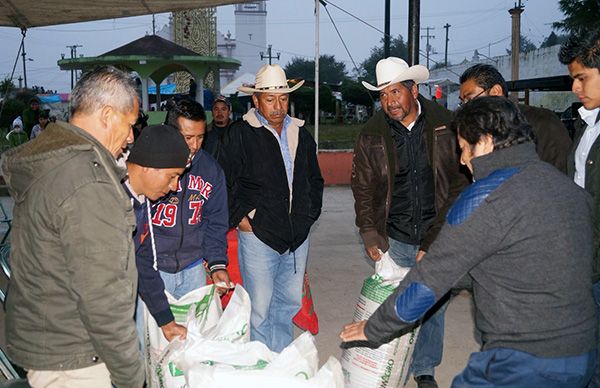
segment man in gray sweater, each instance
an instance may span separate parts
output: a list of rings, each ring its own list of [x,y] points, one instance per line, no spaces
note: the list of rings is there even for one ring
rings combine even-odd
[[[418,322],[425,312],[461,278],[468,273],[472,275],[477,328],[482,332],[483,350],[472,355],[465,370],[453,380],[453,387],[508,386],[563,387],[582,387],[591,378],[596,357],[596,316],[591,287],[592,230],[590,216],[590,199],[586,192],[557,170],[539,160],[532,141],[531,128],[515,105],[503,97],[482,97],[467,104],[458,111],[453,124],[458,133],[462,162],[472,171],[475,182],[461,194],[447,215],[446,223],[425,257],[407,275],[396,290],[368,320],[347,325],[340,337],[345,341],[367,340],[376,346],[387,342]]]

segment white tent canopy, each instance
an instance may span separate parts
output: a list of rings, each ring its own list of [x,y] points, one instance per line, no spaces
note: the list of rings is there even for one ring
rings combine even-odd
[[[231,4],[248,2],[250,0],[96,0],[92,1],[88,0],[0,0],[0,26],[8,26],[26,28],[107,19],[144,15],[158,13],[178,11]]]
[[[221,94],[225,96],[230,96],[236,93],[240,96],[248,96],[248,94],[238,91],[237,88],[244,85],[255,85],[255,75],[250,73],[244,73],[239,77],[235,79],[226,85],[221,89]]]

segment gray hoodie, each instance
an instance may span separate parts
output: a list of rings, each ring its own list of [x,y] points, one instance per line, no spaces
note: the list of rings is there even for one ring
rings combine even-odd
[[[364,331],[371,342],[381,343],[418,319],[462,277],[469,272],[473,276],[476,324],[483,336],[483,350],[494,348],[511,348],[542,357],[565,357],[583,354],[595,348],[597,320],[591,286],[592,234],[589,195],[552,166],[539,160],[532,142],[496,151],[473,160],[475,183],[463,191],[448,214],[446,223],[425,257],[407,275],[398,288],[370,318]]]

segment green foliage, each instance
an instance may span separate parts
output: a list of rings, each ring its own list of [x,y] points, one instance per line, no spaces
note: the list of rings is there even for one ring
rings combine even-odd
[[[297,115],[302,114],[301,116],[306,119],[314,116],[314,104],[315,92],[314,88],[304,86],[299,89],[290,95],[291,101],[294,102],[296,113]],[[332,90],[326,85],[321,85],[319,89],[319,102],[320,110],[326,112],[331,113],[335,113],[335,105],[336,103],[335,98],[332,94]]]
[[[328,125],[320,125],[319,126],[319,149],[353,149],[357,138],[360,131],[363,126],[362,124]],[[307,125],[307,128],[314,137],[314,127],[311,125]]]
[[[567,38],[567,36],[565,35],[557,35],[553,32],[551,32],[549,36],[545,38],[541,45],[540,44],[540,48],[552,47],[553,46],[562,44]]]
[[[15,88],[15,86],[11,79],[7,78],[6,78],[0,82],[0,96],[8,96]]]
[[[600,15],[600,1],[596,0],[559,0],[559,8],[566,17],[561,21],[553,23],[552,28],[563,31],[569,34],[577,32],[581,30],[590,30],[597,28]]]
[[[370,93],[367,89],[358,82],[350,79],[343,80],[341,87],[341,91],[344,101],[357,105],[371,106],[373,103],[375,98],[371,98]]]
[[[21,115],[26,106],[23,102],[16,99],[6,99],[3,103],[2,113],[0,117],[0,128],[6,130],[9,128],[15,118]]]
[[[360,66],[361,70],[359,76],[359,78],[371,83],[376,83],[375,68],[378,61],[384,58],[384,39],[382,38],[379,46],[372,47],[370,56],[362,62]],[[397,38],[392,38],[390,42],[390,56],[393,56],[405,59],[408,57],[408,48],[402,36],[399,34]]]
[[[526,53],[537,49],[536,45],[528,38],[522,35],[520,37],[520,53]],[[506,49],[507,54],[511,54],[512,50],[510,49]]]
[[[345,63],[336,61],[334,55],[321,55],[319,59],[319,73],[320,83],[338,84],[346,78],[347,72]],[[315,65],[314,60],[308,60],[298,57],[294,57],[285,67],[286,76],[291,79],[296,78],[314,81]]]

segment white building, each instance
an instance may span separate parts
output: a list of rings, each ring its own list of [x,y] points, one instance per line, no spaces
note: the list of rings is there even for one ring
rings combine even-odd
[[[225,35],[217,30],[217,51],[219,55],[226,57],[231,57],[238,60],[242,63],[241,67],[236,72],[223,70],[221,72],[221,86],[223,87],[236,78],[246,73],[250,73],[255,74],[264,63],[261,59],[261,52],[266,53],[267,46],[266,41],[266,20],[267,16],[266,1],[263,0],[235,5],[235,38],[232,38],[230,30]]]

